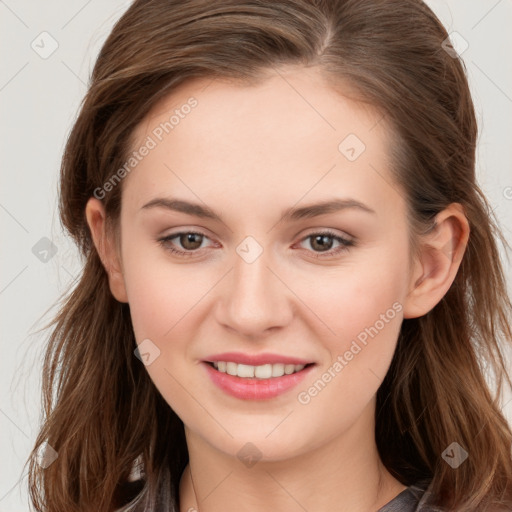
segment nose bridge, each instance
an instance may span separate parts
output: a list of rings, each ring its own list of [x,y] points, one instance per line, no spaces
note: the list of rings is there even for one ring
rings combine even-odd
[[[271,269],[273,259],[270,251],[265,248],[253,237],[248,236],[238,245],[233,260],[233,271],[224,290],[224,295],[222,299],[223,306],[220,321],[245,335],[254,336],[267,330],[272,327],[282,326],[288,321],[291,311],[287,299],[286,288]]]

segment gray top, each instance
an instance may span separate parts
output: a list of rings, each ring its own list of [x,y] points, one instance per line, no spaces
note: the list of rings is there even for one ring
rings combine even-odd
[[[430,496],[431,480],[421,480],[410,486],[385,505],[376,512],[440,512],[441,509],[432,506],[427,503]]]

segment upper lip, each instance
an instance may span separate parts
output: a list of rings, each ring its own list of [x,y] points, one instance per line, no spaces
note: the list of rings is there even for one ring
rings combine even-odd
[[[246,354],[238,352],[227,352],[209,356],[204,360],[208,362],[215,362],[222,361],[255,366],[258,366],[266,364],[278,364],[280,363],[285,364],[304,365],[312,363],[312,361],[308,360],[271,353],[252,354]]]

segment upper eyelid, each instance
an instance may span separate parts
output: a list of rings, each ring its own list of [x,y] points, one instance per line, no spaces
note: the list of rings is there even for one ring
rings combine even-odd
[[[323,234],[335,238],[339,238],[345,241],[350,242],[355,242],[355,237],[346,233],[341,234],[330,228],[311,228],[312,230],[304,234],[299,238],[298,242],[302,242],[310,237],[314,235]],[[161,237],[160,240],[173,239],[183,234],[191,234],[189,233],[197,234],[206,238],[212,241],[211,237],[201,230],[192,228],[190,229],[184,229]],[[198,249],[194,251],[190,250],[185,252],[196,252]]]

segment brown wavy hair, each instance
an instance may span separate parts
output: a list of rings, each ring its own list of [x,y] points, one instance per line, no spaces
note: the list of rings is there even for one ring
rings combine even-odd
[[[37,511],[55,512],[133,510],[178,511],[178,484],[188,456],[182,422],[161,396],[134,352],[136,346],[128,304],[117,302],[110,292],[107,275],[92,240],[85,216],[86,202],[128,158],[133,130],[154,105],[182,83],[195,77],[232,78],[249,85],[280,65],[315,66],[335,88],[350,84],[354,98],[368,103],[384,115],[397,140],[392,150],[394,177],[405,191],[413,237],[431,229],[435,215],[453,202],[462,204],[470,226],[470,238],[455,280],[443,299],[425,316],[404,320],[391,366],[377,394],[376,438],[380,456],[387,469],[406,486],[424,478],[432,479],[432,503],[449,511],[480,512],[512,507],[512,432],[499,407],[503,382],[512,385],[501,343],[511,343],[510,301],[499,256],[498,241],[509,247],[475,178],[476,118],[463,62],[443,49],[448,33],[434,14],[421,0],[135,0],[115,25],[97,57],[86,95],[68,139],[62,159],[59,206],[61,221],[83,254],[84,268],[78,283],[62,299],[45,354],[43,376],[43,424],[29,461],[29,497]],[[110,226],[115,232],[120,212],[122,182],[103,198]],[[467,460],[454,470],[442,459],[442,452],[455,440],[470,454]],[[44,470],[35,457],[46,441],[58,452],[58,458]],[[140,454],[145,466],[144,478],[135,483],[127,481],[132,463]],[[493,395],[486,381],[488,374],[498,385]]]

